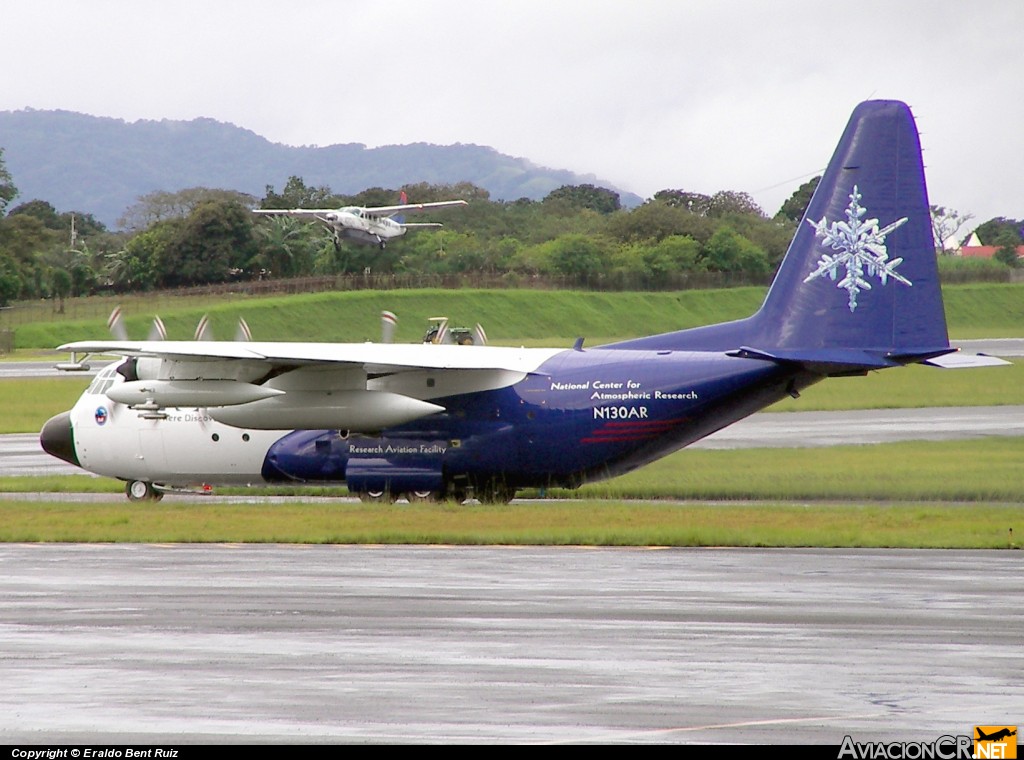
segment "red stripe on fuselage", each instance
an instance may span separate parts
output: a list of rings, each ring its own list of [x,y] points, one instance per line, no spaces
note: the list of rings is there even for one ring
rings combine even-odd
[[[589,436],[580,439],[580,443],[584,444],[618,442],[641,441],[656,437],[665,432],[686,421],[685,417],[666,420],[621,421],[611,421],[591,432]]]

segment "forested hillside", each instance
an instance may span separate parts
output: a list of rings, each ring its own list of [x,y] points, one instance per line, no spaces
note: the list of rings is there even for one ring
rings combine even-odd
[[[599,183],[596,178],[535,166],[525,159],[505,155],[485,146],[460,144],[443,146],[422,143],[368,148],[361,144],[295,147],[272,143],[251,131],[209,119],[128,122],[70,112],[26,109],[0,112],[0,148],[20,193],[18,201],[45,200],[62,212],[74,210],[91,214],[111,229],[138,197],[157,191],[175,191],[195,187],[226,189],[261,197],[268,184],[282,184],[291,176],[299,176],[312,185],[325,185],[342,194],[353,194],[369,187],[394,187],[421,182],[440,184],[468,182],[487,190],[493,200],[540,199],[563,184]],[[642,200],[634,195],[619,193],[625,206],[635,206]]]

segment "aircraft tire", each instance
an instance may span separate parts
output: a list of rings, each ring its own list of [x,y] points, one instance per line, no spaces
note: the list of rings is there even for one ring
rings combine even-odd
[[[385,490],[370,490],[358,492],[359,499],[365,503],[375,503],[388,504],[393,503],[396,499],[389,491]]]
[[[135,480],[126,482],[125,492],[129,500],[134,502],[153,501],[160,501],[163,497],[163,493],[155,489],[151,483],[140,480]]]
[[[415,503],[436,503],[442,501],[442,494],[438,491],[409,491],[405,495],[410,504]]]

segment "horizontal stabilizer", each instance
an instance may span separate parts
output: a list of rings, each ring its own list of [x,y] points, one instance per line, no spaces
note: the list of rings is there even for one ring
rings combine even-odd
[[[1010,362],[1000,358],[983,354],[966,354],[959,352],[955,352],[921,362],[928,365],[946,369],[960,369],[1010,365]]]
[[[780,349],[762,350],[745,346],[736,351],[728,352],[730,356],[758,359],[780,363],[796,364],[818,374],[829,375],[863,372],[899,366],[917,362],[929,361],[955,350],[947,347],[896,353],[872,350],[848,348],[798,349]]]
[[[820,367],[833,371],[871,370],[899,366],[898,363],[875,353],[857,349],[829,349],[789,350],[784,349],[762,350],[742,346],[738,351],[728,352],[730,356],[763,360],[781,363],[797,364],[809,367]]]

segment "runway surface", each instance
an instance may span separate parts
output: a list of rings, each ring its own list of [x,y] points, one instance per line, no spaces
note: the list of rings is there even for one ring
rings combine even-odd
[[[1024,713],[1020,676],[1024,663],[1019,552],[679,549],[66,545],[0,545],[0,743],[358,742],[475,743],[840,743],[846,734],[858,741],[931,741],[943,734],[968,734],[974,725],[1016,724]]]
[[[1007,358],[1024,356],[1024,339],[1016,338],[1002,338],[1000,339],[980,339],[974,340],[952,341],[953,345],[957,346],[965,353],[972,354],[982,354]]]
[[[87,372],[63,373],[56,370],[54,364],[59,361],[64,361],[68,359],[67,355],[61,355],[50,361],[24,361],[0,362],[0,378],[7,379],[18,379],[48,377],[71,377],[90,378],[96,374],[98,370],[110,362],[99,363]]]

